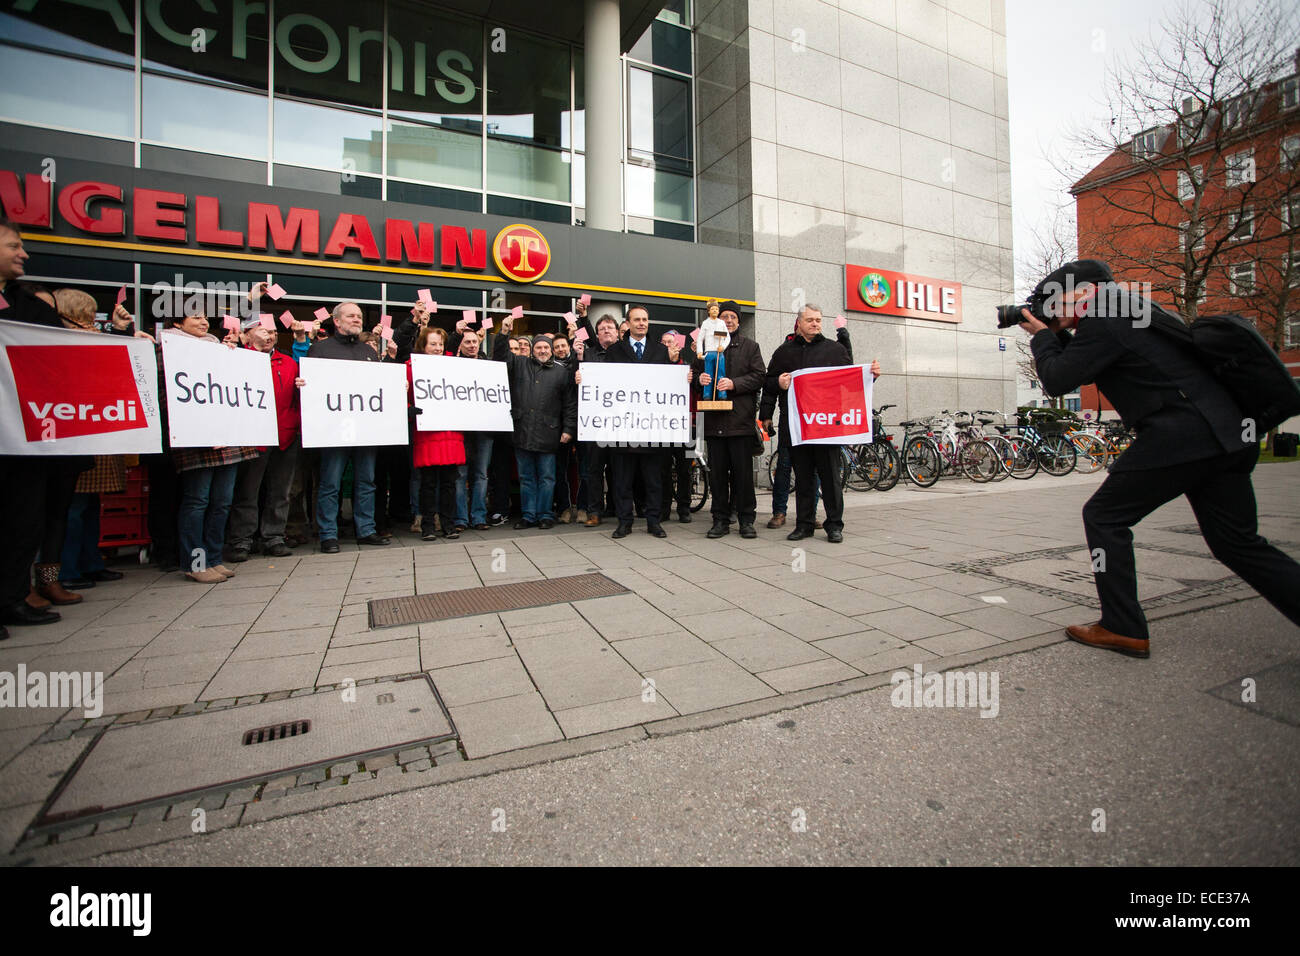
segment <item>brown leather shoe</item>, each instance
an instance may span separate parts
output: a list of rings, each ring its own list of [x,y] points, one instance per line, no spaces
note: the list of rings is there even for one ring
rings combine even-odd
[[[40,595],[34,586],[25,599],[26,603],[33,608],[38,610],[42,610],[51,606],[51,602]]]
[[[600,514],[589,514],[584,526],[591,527],[599,526],[602,522]]]
[[[1073,625],[1066,628],[1067,634],[1070,639],[1080,643],[1095,647],[1112,650],[1126,655],[1144,659],[1149,658],[1149,640],[1130,638],[1113,633],[1097,624],[1091,625]]]
[[[771,529],[781,528],[786,522],[786,514],[782,513],[775,513],[771,518],[765,527]]]
[[[70,591],[63,586],[58,577],[61,567],[59,563],[43,563],[34,565],[36,576],[36,591],[39,596],[52,603],[61,606],[77,604],[84,600],[84,596]]]

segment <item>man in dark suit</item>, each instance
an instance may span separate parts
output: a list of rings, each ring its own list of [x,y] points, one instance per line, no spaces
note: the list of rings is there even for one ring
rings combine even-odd
[[[1258,443],[1233,399],[1193,352],[1156,328],[1154,323],[1182,321],[1137,296],[1113,296],[1112,275],[1104,263],[1085,259],[1056,269],[1035,289],[1035,296],[1049,296],[1050,325],[1037,320],[1026,308],[1021,326],[1029,333],[1040,381],[1048,395],[1060,395],[1094,381],[1138,437],[1110,468],[1110,475],[1083,508],[1083,520],[1103,615],[1097,624],[1069,626],[1071,640],[1137,657],[1149,658],[1149,634],[1138,599],[1131,527],[1179,494],[1188,498],[1211,552],[1291,620],[1300,625],[1300,566],[1257,534],[1256,505],[1250,475],[1259,455]]]
[[[648,533],[660,538],[668,536],[660,523],[662,500],[662,462],[665,452],[659,447],[616,448],[612,455],[618,524],[612,538],[622,538],[630,532],[634,517],[634,485],[639,474],[645,491],[645,513]],[[649,319],[647,307],[634,304],[627,313],[628,335],[608,347],[604,359],[606,363],[672,364],[666,346],[648,337]]]

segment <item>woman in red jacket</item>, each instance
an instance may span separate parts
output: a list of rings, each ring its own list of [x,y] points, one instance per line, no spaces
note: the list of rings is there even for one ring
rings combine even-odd
[[[450,431],[422,431],[417,428],[414,434],[413,463],[420,473],[420,511],[423,517],[423,540],[431,541],[437,538],[431,519],[436,510],[440,517],[444,538],[459,539],[459,533],[456,529],[456,482],[459,468],[466,460],[462,433]],[[446,333],[440,327],[428,326],[420,330],[413,353],[446,356]],[[411,363],[408,359],[408,402],[413,404],[414,387]]]

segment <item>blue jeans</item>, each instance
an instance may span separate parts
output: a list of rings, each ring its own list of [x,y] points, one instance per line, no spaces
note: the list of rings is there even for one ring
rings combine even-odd
[[[222,563],[226,524],[235,487],[238,463],[214,467],[191,469],[180,473],[181,499],[178,523],[181,567],[196,570],[209,568]]]
[[[100,499],[98,494],[76,493],[69,507],[65,541],[61,557],[60,581],[65,581],[81,579],[88,573],[103,570],[105,566],[98,545],[100,533]]]
[[[553,520],[554,516],[552,506],[555,477],[555,452],[539,452],[527,451],[516,448],[515,453],[519,476],[522,502],[522,518],[527,521]]]
[[[487,523],[487,499],[488,475],[493,449],[493,437],[491,433],[468,432],[463,435],[467,462],[459,466],[457,485],[457,522],[470,526]],[[467,512],[467,478],[471,478],[473,483]]]
[[[791,445],[778,437],[778,462],[772,489],[772,513],[784,515],[787,513],[792,468]],[[820,483],[818,478],[814,476],[814,491],[813,506],[815,511],[820,495]]]
[[[357,538],[367,537],[375,533],[375,471],[376,451],[374,447],[320,448],[320,483],[317,496],[317,521],[320,540],[338,540],[337,520],[342,476],[349,457],[353,463],[353,494],[355,530]]]

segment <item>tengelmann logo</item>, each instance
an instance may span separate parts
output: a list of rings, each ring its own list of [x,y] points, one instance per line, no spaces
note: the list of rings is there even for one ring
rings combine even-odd
[[[149,936],[151,929],[151,893],[81,893],[78,886],[73,885],[69,893],[56,893],[51,898],[50,924],[55,927],[131,927],[134,936]]]
[[[15,673],[0,670],[0,708],[63,708],[82,707],[85,718],[92,719],[100,717],[103,711],[103,672],[27,672],[25,665],[20,663]]]
[[[999,672],[968,672],[956,671],[923,673],[921,665],[916,664],[912,674],[905,671],[896,671],[891,678],[891,703],[894,707],[941,708],[979,707],[981,718],[996,717],[999,711]]]

